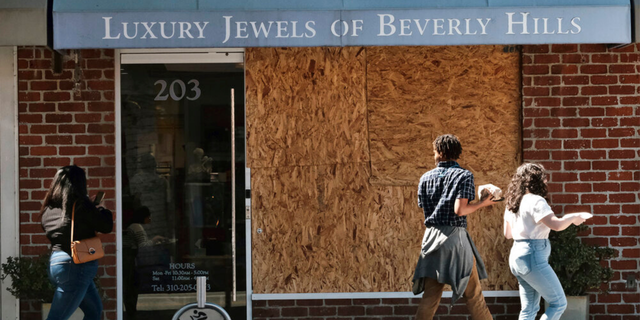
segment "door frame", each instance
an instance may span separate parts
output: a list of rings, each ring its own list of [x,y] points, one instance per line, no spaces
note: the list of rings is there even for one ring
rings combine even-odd
[[[2,115],[0,119],[0,176],[3,180],[0,184],[0,224],[1,228],[0,235],[1,242],[0,249],[0,262],[5,263],[8,257],[18,257],[20,253],[19,185],[18,118],[18,69],[17,46],[0,47],[0,111]],[[19,319],[19,300],[6,290],[11,284],[9,278],[0,284],[0,319]]]
[[[121,65],[126,64],[149,64],[172,63],[180,64],[193,63],[241,63],[245,64],[245,48],[226,48],[222,49],[210,48],[200,49],[125,49],[115,50],[115,122],[116,130],[115,134],[116,144],[116,221],[122,221],[122,161],[121,84]],[[240,207],[236,213],[237,218],[245,217],[246,277],[246,303],[247,319],[252,319],[252,297],[251,230],[251,199],[246,197],[244,215]],[[122,230],[122,223],[116,223],[116,284],[117,300],[116,311],[117,319],[123,319],[123,301]],[[245,161],[245,189],[250,191],[250,169],[246,167],[246,160]],[[245,111],[246,109],[246,84],[241,91],[245,101]],[[246,159],[246,111],[245,113],[245,159]],[[244,77],[246,81],[246,67]]]

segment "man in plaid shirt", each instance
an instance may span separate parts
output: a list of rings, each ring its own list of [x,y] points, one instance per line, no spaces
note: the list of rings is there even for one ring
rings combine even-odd
[[[492,317],[486,305],[479,280],[487,277],[483,262],[466,230],[467,222],[466,216],[481,208],[494,204],[491,197],[476,203],[468,203],[475,198],[474,176],[471,172],[460,167],[456,161],[462,152],[461,144],[456,136],[448,134],[437,137],[433,143],[436,168],[426,173],[421,177],[418,190],[418,205],[423,209],[426,229],[422,243],[421,255],[415,270],[413,290],[414,294],[424,293],[416,315],[416,319],[432,319],[438,307],[445,284],[449,284],[453,291],[451,305],[463,295],[473,319],[491,320]]]

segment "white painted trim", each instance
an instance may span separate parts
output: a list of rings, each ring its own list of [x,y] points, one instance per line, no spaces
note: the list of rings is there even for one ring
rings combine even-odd
[[[234,63],[242,62],[242,53],[191,53],[187,54],[181,53],[165,53],[163,54],[123,54],[121,58],[122,64],[162,64],[167,62],[174,63]]]
[[[115,134],[116,152],[116,271],[117,289],[116,287],[117,298],[116,309],[117,319],[123,319],[123,283],[122,246],[122,179],[122,148],[121,137],[122,133],[121,122],[121,54],[120,50],[115,50],[115,102],[115,122],[116,130]]]
[[[118,51],[122,54],[149,54],[172,53],[208,53],[212,52],[219,53],[235,52],[240,53],[244,53],[246,49],[242,48],[160,48],[156,49],[146,48],[142,48],[140,49],[121,49]]]
[[[252,310],[252,296],[253,294],[252,287],[252,218],[253,214],[251,204],[252,199],[246,199],[245,195],[245,206],[249,208],[250,212],[250,217],[245,220],[245,241],[246,247],[245,251],[246,261],[246,297],[247,301],[246,305],[247,319],[253,319]],[[247,124],[246,83],[245,81],[243,87],[244,106],[245,110],[244,116],[245,140],[245,190],[251,190],[251,169],[246,167],[248,157],[247,138]],[[244,79],[246,80],[246,56],[243,50]]]
[[[244,63],[244,49],[235,49],[230,49],[142,49],[137,49],[121,50],[121,64],[163,64],[168,62],[177,64],[182,63]]]
[[[513,291],[483,291],[483,295],[486,297],[519,297],[519,291],[515,290],[511,290]]]
[[[340,292],[338,293],[293,293],[271,294],[252,294],[253,301],[268,300],[309,300],[332,299],[369,299],[392,298],[418,298],[423,295],[415,295],[411,292],[358,292],[348,293]],[[486,297],[519,297],[519,291],[483,291],[483,295]],[[449,298],[453,295],[451,291],[445,291],[442,295],[443,298]]]
[[[18,104],[17,93],[18,89],[17,76],[17,47],[0,47],[0,115],[0,164],[0,241],[0,261],[5,263],[9,256],[20,256],[19,229],[19,170],[18,165],[19,161],[18,144]],[[8,320],[19,319],[19,300],[6,290],[9,280],[0,284],[0,318]]]
[[[251,245],[251,231],[252,233],[251,219],[245,219],[245,233],[246,250],[245,252],[246,258],[246,305],[247,319],[253,319],[252,314],[252,303],[253,299],[252,286],[252,270]]]

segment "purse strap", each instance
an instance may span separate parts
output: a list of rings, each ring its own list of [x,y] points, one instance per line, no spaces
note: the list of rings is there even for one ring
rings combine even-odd
[[[78,200],[77,199],[74,203],[72,210],[72,214],[71,229],[71,243],[73,243],[74,235],[74,224],[75,210],[76,204]]]
[[[74,203],[72,210],[72,214],[71,229],[71,243],[73,243],[74,233],[74,225],[75,209],[77,201],[77,199]]]

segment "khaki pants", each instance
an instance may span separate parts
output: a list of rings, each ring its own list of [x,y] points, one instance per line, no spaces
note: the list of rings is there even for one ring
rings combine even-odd
[[[482,292],[482,288],[480,283],[475,261],[474,259],[473,269],[469,281],[468,285],[463,295],[466,300],[466,303],[473,320],[492,320],[493,318],[487,306]],[[415,320],[432,320],[440,302],[444,288],[444,285],[431,278],[424,278],[424,286],[425,290],[417,311]]]

